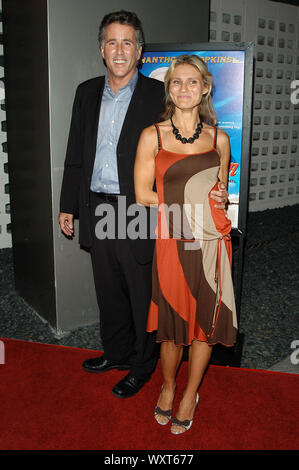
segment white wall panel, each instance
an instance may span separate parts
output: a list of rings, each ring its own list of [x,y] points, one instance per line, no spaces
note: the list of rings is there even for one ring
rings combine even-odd
[[[255,65],[255,76],[253,106],[253,123],[250,178],[249,195],[249,211],[255,211],[281,207],[299,203],[299,104],[291,103],[292,82],[299,79],[299,7],[265,0],[211,0],[210,13],[210,41],[248,42],[252,41],[254,45]]]
[[[8,165],[7,147],[6,124],[5,99],[4,74],[3,44],[0,44],[0,249],[11,247],[12,243],[11,237],[10,220],[10,211],[9,188]],[[0,33],[2,36],[2,18],[0,21]],[[2,1],[0,0],[0,11],[2,8]]]

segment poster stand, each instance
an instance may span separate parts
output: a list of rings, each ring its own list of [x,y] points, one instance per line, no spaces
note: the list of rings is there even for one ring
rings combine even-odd
[[[194,43],[190,44],[176,43],[147,44],[143,55],[141,71],[144,75],[164,80],[165,73],[170,64],[173,57],[183,54],[196,54],[204,59],[214,78],[214,69],[219,76],[215,95],[213,100],[223,113],[222,121],[218,119],[218,126],[227,132],[233,145],[232,152],[237,157],[230,170],[228,190],[231,203],[228,207],[228,214],[232,221],[232,229],[231,233],[233,246],[238,241],[237,255],[233,256],[233,272],[237,318],[240,325],[240,319],[244,255],[246,236],[248,201],[248,189],[250,154],[252,110],[253,75],[253,43],[212,43]],[[232,347],[227,347],[217,344],[213,349],[211,363],[221,365],[240,367],[244,337],[239,331],[236,345]],[[232,125],[232,129],[227,129],[226,114],[228,109],[228,120],[238,125]],[[235,116],[229,107],[231,102],[232,109],[237,102],[238,108]],[[216,99],[217,91],[220,98]],[[239,68],[233,68],[235,63]],[[237,71],[238,75],[233,75]]]

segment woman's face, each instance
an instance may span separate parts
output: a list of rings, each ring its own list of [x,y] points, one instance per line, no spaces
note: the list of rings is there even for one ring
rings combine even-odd
[[[183,110],[191,109],[198,106],[202,99],[203,94],[208,93],[208,86],[204,85],[201,73],[199,71],[195,66],[188,64],[179,64],[174,70],[169,82],[169,94],[175,106]]]

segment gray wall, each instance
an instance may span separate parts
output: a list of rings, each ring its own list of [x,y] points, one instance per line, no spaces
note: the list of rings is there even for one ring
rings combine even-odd
[[[53,233],[51,191],[51,166],[49,116],[47,34],[47,5],[45,0],[38,1],[2,0],[3,18],[6,100],[9,181],[10,193],[12,236],[16,289],[33,307],[38,312],[54,326],[56,321]]]
[[[36,149],[42,149],[40,168],[44,168],[42,174],[37,168],[36,158],[31,162],[32,180],[39,176],[46,202],[39,201],[39,193],[34,185],[29,192],[35,199],[42,224],[46,242],[35,244],[33,239],[36,234],[36,221],[28,222],[28,233],[25,252],[23,252],[24,242],[21,226],[21,215],[18,209],[24,188],[18,188],[23,176],[17,177],[13,195],[12,220],[13,244],[18,231],[19,254],[14,261],[20,284],[25,279],[29,280],[27,291],[20,289],[20,293],[32,304],[32,299],[48,289],[50,299],[40,297],[39,302],[32,305],[59,332],[98,321],[99,315],[94,289],[89,255],[78,246],[78,223],[75,224],[75,238],[71,242],[62,235],[58,226],[59,198],[73,99],[77,85],[84,80],[105,73],[105,68],[99,53],[97,38],[99,22],[106,13],[124,8],[136,12],[143,22],[146,43],[208,42],[209,1],[179,0],[129,0],[125,2],[118,0],[103,1],[95,0],[2,0],[15,18],[9,36],[25,37],[29,35],[27,55],[32,66],[28,92],[26,121],[29,122],[35,110],[31,105],[33,101],[42,103],[41,112],[36,114],[32,131],[39,130],[35,133]],[[8,143],[14,137],[20,145],[10,156],[14,172],[18,167],[18,161],[22,147],[22,130],[19,126],[15,133],[14,123],[22,111],[22,102],[16,103],[13,99],[14,87],[13,78],[19,58],[7,72],[12,82],[7,84],[7,108],[15,103],[10,113],[12,126],[8,130]],[[38,282],[38,266],[41,273],[47,272],[46,282]],[[48,18],[48,38],[46,34],[45,12]],[[36,81],[42,93],[36,94]],[[41,84],[37,79],[41,72],[43,79]],[[34,260],[34,277],[30,260]],[[27,18],[32,19],[28,29]],[[10,55],[17,52],[11,49]],[[35,32],[32,36],[30,27]],[[18,215],[13,219],[13,212]],[[35,72],[35,80],[31,83]]]

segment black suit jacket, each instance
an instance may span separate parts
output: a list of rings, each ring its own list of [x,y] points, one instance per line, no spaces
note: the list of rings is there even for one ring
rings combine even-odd
[[[106,77],[102,76],[86,81],[78,86],[74,101],[64,169],[60,201],[60,211],[73,214],[79,218],[79,243],[86,247],[91,247],[93,238],[90,214],[90,186],[95,157],[98,125],[102,96]],[[139,73],[138,79],[123,125],[117,148],[118,176],[119,176],[120,194],[126,196],[128,205],[135,202],[134,185],[134,164],[139,136],[144,128],[160,120],[160,116],[164,109],[164,87],[161,82],[144,76]],[[154,240],[137,240],[131,243],[137,259],[141,264],[151,261]]]

